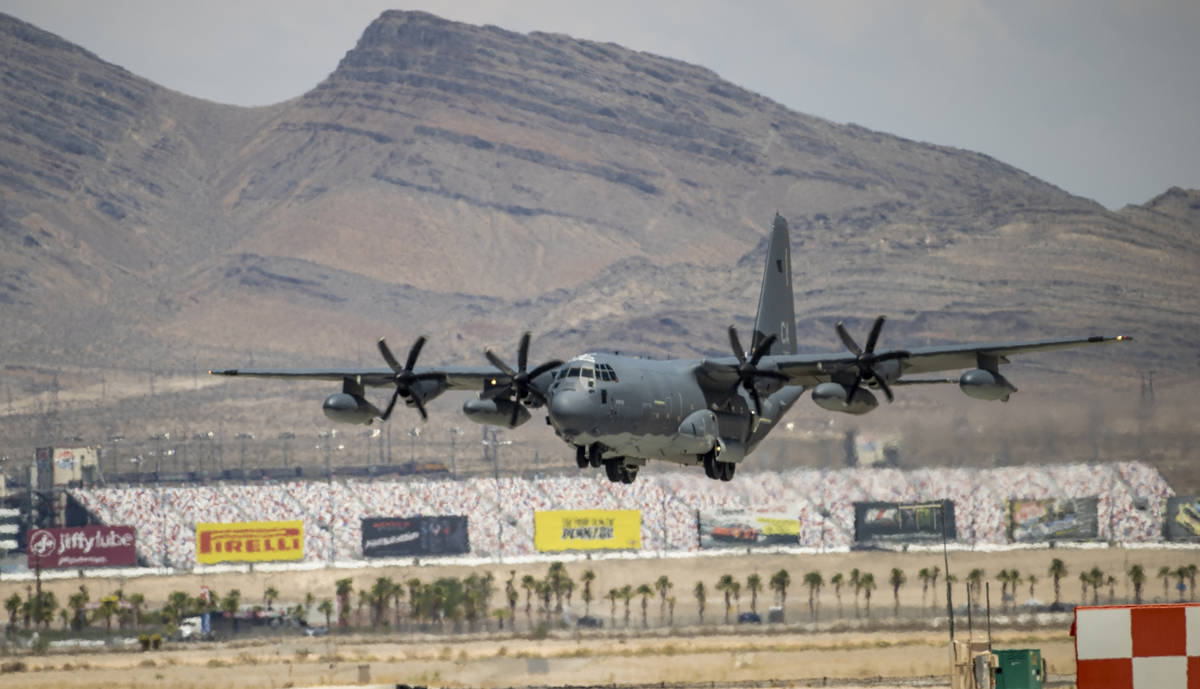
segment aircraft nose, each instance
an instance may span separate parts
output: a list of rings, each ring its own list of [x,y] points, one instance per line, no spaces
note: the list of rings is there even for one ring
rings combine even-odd
[[[586,394],[575,390],[567,390],[555,394],[550,401],[549,408],[549,413],[552,423],[559,429],[566,433],[575,434],[583,432],[587,425],[590,407],[589,399]]]

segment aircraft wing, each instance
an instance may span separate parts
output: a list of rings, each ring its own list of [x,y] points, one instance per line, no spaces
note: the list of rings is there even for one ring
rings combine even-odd
[[[1017,342],[947,345],[907,349],[909,356],[900,359],[902,375],[919,374],[979,367],[979,356],[996,358],[997,363],[1009,363],[1008,357],[1012,355],[1047,351],[1131,340],[1129,336],[1092,336],[1085,338],[1046,339]],[[830,375],[855,363],[856,357],[848,352],[840,354],[817,354],[770,356],[762,360],[762,367],[774,367],[788,378],[787,384],[809,386],[828,380]],[[881,350],[876,354],[885,355],[890,350]]]
[[[393,385],[395,374],[392,370],[384,368],[370,369],[240,369],[210,370],[211,375],[302,380],[316,380],[340,382],[348,378],[360,382],[363,386],[382,387]],[[412,369],[415,375],[432,374],[445,382],[446,389],[461,390],[482,390],[486,381],[502,376],[493,366],[462,366],[428,367],[423,366]]]

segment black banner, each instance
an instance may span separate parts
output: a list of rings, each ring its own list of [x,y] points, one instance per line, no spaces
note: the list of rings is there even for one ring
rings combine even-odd
[[[362,548],[364,557],[399,557],[462,554],[470,551],[466,516],[416,516],[403,518],[385,517],[363,518],[362,523]]]
[[[1167,539],[1173,541],[1200,541],[1200,497],[1193,496],[1173,497],[1168,499],[1165,517],[1164,531]]]
[[[855,541],[859,543],[876,542],[905,542],[941,540],[944,532],[946,540],[956,540],[954,502],[947,500],[920,503],[864,502],[854,502],[855,518]],[[943,518],[946,526],[943,532]]]
[[[1014,542],[1038,542],[1054,540],[1095,540],[1098,536],[1098,498],[1092,497],[1071,499],[1014,499],[1009,501],[1010,527],[1010,539]]]

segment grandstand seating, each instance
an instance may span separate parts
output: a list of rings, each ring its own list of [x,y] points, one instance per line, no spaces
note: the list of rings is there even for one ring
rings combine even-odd
[[[406,479],[266,482],[184,486],[134,486],[72,489],[75,498],[105,524],[137,526],[139,555],[146,564],[188,569],[195,561],[195,524],[205,522],[304,520],[306,561],[361,560],[361,519],[374,516],[467,515],[472,554],[482,557],[510,557],[534,554],[534,512],[539,510],[636,509],[642,514],[642,548],[647,551],[694,551],[700,548],[696,512],[719,509],[759,511],[796,515],[800,523],[800,546],[810,548],[845,548],[853,545],[855,501],[954,501],[959,542],[976,546],[1007,543],[1007,500],[1098,497],[1099,539],[1149,543],[1161,539],[1165,502],[1174,493],[1158,471],[1140,461],[1100,465],[1021,466],[978,470],[965,468],[797,470],[774,473],[740,473],[733,482],[713,482],[695,470],[643,475],[632,485],[610,483],[597,473],[530,478]]]

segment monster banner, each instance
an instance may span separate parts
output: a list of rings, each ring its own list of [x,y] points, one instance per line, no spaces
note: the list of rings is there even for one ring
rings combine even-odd
[[[858,502],[853,504],[855,513],[855,539],[856,543],[940,541],[944,536],[948,541],[956,538],[954,503],[948,500],[917,503],[872,502]]]
[[[436,555],[465,554],[470,550],[468,535],[468,518],[464,516],[416,516],[412,517],[375,517],[362,519],[362,548],[364,557],[370,558],[383,557],[406,557]]]

